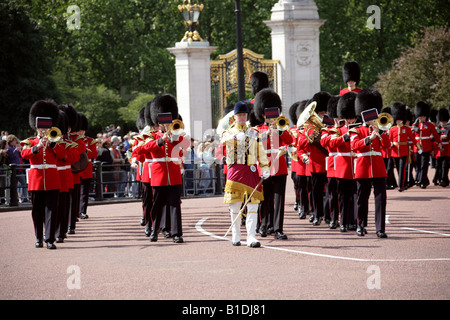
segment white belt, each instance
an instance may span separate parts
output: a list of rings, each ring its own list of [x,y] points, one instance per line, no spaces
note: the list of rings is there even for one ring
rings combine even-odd
[[[160,158],[146,159],[146,161],[148,160],[152,160],[152,162],[178,162],[179,160],[178,158],[174,158],[166,157],[164,158]]]
[[[420,140],[431,139],[431,136],[426,136],[428,137],[415,137],[416,140]]]
[[[268,149],[264,151],[266,152],[264,153],[269,153],[267,154],[271,153],[270,154],[274,153],[278,153],[279,151],[279,149]]]
[[[71,165],[68,165],[64,166],[58,166],[57,169],[58,171],[71,169]]]
[[[152,163],[153,161],[153,159],[145,159],[145,162]]]
[[[374,151],[370,151],[368,152],[360,153],[356,153],[357,158],[358,157],[371,156],[382,156],[382,154],[383,153]]]
[[[448,142],[441,142],[442,145],[446,145],[450,143]]]
[[[329,156],[347,156],[352,157],[356,156],[356,153],[348,152],[350,153],[348,153],[333,152],[329,153]]]
[[[58,167],[54,164],[44,164],[40,165],[31,165],[30,168],[33,169],[43,169],[56,168]]]

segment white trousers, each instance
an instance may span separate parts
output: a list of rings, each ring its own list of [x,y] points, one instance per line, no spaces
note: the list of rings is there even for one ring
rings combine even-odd
[[[256,228],[258,216],[257,212],[258,208],[258,204],[248,204],[247,207],[246,228],[247,234],[247,246],[254,242],[259,242],[256,238]],[[232,223],[237,217],[237,220],[232,229],[232,243],[241,241],[241,229],[240,231],[241,219],[239,213],[242,203],[238,201],[237,203],[233,203],[229,205],[230,214]]]

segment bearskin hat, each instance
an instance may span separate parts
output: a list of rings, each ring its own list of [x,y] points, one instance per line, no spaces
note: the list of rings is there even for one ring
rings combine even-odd
[[[59,105],[58,108],[64,112],[67,116],[69,121],[68,122],[68,130],[69,128],[71,132],[75,132],[79,130],[75,130],[78,126],[78,119],[77,112],[73,106],[72,104],[65,104],[63,105]]]
[[[142,118],[143,124],[143,128],[148,125],[148,126],[152,127],[155,125],[153,121],[152,122],[151,111],[152,101],[148,102],[144,108],[143,106],[143,114]]]
[[[438,120],[441,121],[446,121],[448,122],[450,117],[449,110],[446,108],[442,108],[438,110]]]
[[[297,110],[301,102],[299,101],[291,105],[291,106],[288,111],[289,117],[292,124],[296,124],[298,119],[297,112]]]
[[[351,80],[355,81],[357,86],[359,84],[360,80],[360,68],[359,64],[355,61],[348,61],[350,62],[346,62],[343,66],[343,79],[345,83],[346,83]]]
[[[431,109],[430,112],[430,122],[435,123],[437,123],[438,110],[436,109]]]
[[[307,106],[308,100],[302,100],[301,102],[300,100],[296,113],[297,120],[298,122],[298,118],[305,109]]]
[[[337,109],[337,105],[340,98],[340,96],[338,95],[334,95],[333,97],[332,95],[328,101],[327,108],[327,113],[330,118],[338,118]]]
[[[357,95],[358,94],[352,91],[340,96],[337,106],[337,112],[338,118],[343,119],[354,119],[356,118],[355,107],[355,102]]]
[[[59,120],[57,125],[55,126],[58,127],[60,129],[62,134],[65,135],[68,133],[68,126],[69,120],[65,112],[59,109],[58,108],[59,116]]]
[[[375,89],[371,88],[367,88],[360,91],[357,95],[355,102],[355,111],[358,121],[362,121],[361,112],[375,108],[376,108],[379,114],[381,111],[383,106],[383,102],[381,94]]]
[[[80,118],[80,130],[82,130],[87,131],[88,129],[88,121],[87,117],[83,114],[84,113],[78,112],[78,114]]]
[[[331,97],[331,96],[328,92],[324,91],[320,91],[315,94],[314,95],[307,103],[307,105],[308,105],[315,101],[317,104],[315,110],[316,113],[321,112],[327,111],[328,102]]]
[[[266,73],[259,71],[255,71],[251,76],[250,81],[251,83],[252,93],[255,97],[257,93],[264,89],[269,87],[269,81],[268,76]]]
[[[414,115],[410,107],[406,106],[406,114],[405,121],[409,121],[411,125],[414,121]]]
[[[48,117],[52,119],[52,125],[55,126],[58,124],[59,118],[59,113],[57,104],[52,100],[39,100],[34,103],[30,109],[29,114],[29,124],[32,129],[36,131],[36,117]]]
[[[139,111],[136,122],[136,126],[138,130],[139,131],[143,129],[144,129],[145,125],[145,115],[144,117],[146,107],[144,107]]]
[[[272,108],[277,107],[281,114],[282,106],[281,99],[277,93],[269,88],[267,88],[262,90],[256,95],[254,103],[254,110],[255,114],[259,119],[260,121],[264,121],[263,115],[266,108]]]
[[[401,120],[405,123],[407,119],[407,117],[406,104],[402,102],[396,102],[390,107],[392,118],[393,116],[394,123],[394,125],[397,120]]]
[[[416,104],[414,111],[416,117],[422,116],[426,116],[428,118],[430,115],[431,108],[429,104],[428,103],[424,101],[421,101]]]
[[[168,113],[168,112],[172,113],[172,119],[178,119],[178,107],[177,102],[174,96],[170,94],[160,94],[152,100],[150,107],[151,121],[156,125],[158,125],[158,114],[161,113]]]

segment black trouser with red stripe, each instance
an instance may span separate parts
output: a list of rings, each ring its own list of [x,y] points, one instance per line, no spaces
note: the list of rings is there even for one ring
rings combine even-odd
[[[48,243],[53,243],[55,240],[55,234],[57,214],[58,202],[58,195],[59,191],[57,188],[56,190],[42,191],[31,191],[32,211],[32,216],[34,227],[36,239],[39,241],[43,240]],[[43,239],[43,225],[45,228],[45,239]]]
[[[319,218],[324,217],[324,208],[326,200],[325,196],[325,187],[327,180],[327,172],[315,173],[312,172],[311,175],[312,191],[313,195],[314,213],[314,218]]]
[[[270,220],[270,212],[273,211],[273,226],[275,232],[282,232],[283,230],[285,195],[287,175],[279,175],[277,176],[272,176],[267,179],[263,181],[263,186],[264,200],[261,204],[260,208],[261,222],[260,226],[266,228],[272,224]]]
[[[338,192],[339,205],[340,215],[341,213],[340,221],[341,225],[347,226],[354,223],[354,218],[355,206],[354,201],[355,197],[354,196],[356,192],[356,180],[352,179],[346,179],[338,178],[337,192]]]
[[[165,217],[170,221],[170,231],[172,236],[182,236],[182,228],[181,205],[181,189],[180,185],[176,185],[172,186],[153,186],[153,205],[151,211],[151,216],[153,225],[152,227],[152,231],[157,232],[164,227],[168,228],[169,224]]]
[[[393,161],[397,169],[398,177],[398,187],[404,189],[406,185],[406,180],[407,176],[406,172],[407,156],[402,156],[404,157],[393,157],[391,158]]]
[[[153,203],[153,192],[150,183],[142,182],[142,194],[143,212],[145,224],[145,232],[151,232],[152,225],[151,212],[152,207]]]
[[[359,227],[367,227],[369,200],[372,185],[373,185],[375,200],[375,223],[377,232],[385,232],[386,201],[387,203],[386,182],[386,178],[384,177],[377,178],[357,179],[357,195],[358,193],[357,208],[358,219],[357,223]]]

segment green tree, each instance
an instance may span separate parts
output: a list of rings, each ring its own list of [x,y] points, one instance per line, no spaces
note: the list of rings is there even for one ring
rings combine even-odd
[[[401,101],[413,108],[418,101],[427,100],[436,109],[449,107],[450,95],[450,33],[447,26],[439,29],[425,29],[422,36],[416,38],[415,46],[409,48],[405,48],[401,56],[395,60],[390,71],[380,75],[376,86],[383,96],[385,105],[390,105],[397,101]]]
[[[0,1],[0,108],[2,115],[0,119],[0,128],[15,134],[20,137],[24,137],[30,133],[28,122],[29,109],[36,100],[43,99],[49,99],[60,100],[60,95],[51,77],[52,69],[51,61],[46,56],[43,51],[44,39],[38,27],[28,17],[22,6],[4,1]]]

